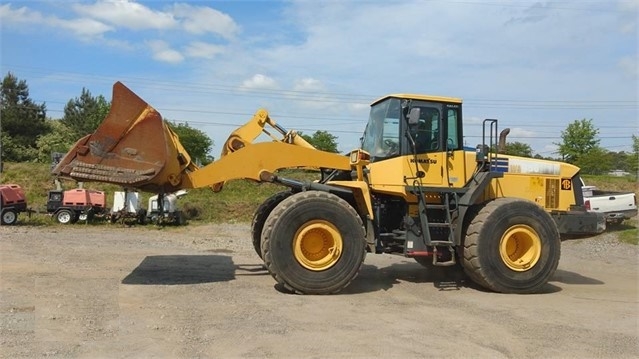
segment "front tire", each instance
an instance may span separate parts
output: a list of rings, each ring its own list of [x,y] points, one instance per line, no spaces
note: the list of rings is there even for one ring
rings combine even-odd
[[[16,223],[17,221],[18,216],[17,212],[13,209],[6,209],[2,211],[1,218],[1,223],[4,225],[12,225]]]
[[[265,200],[256,210],[253,217],[251,231],[253,247],[260,258],[262,259],[261,242],[263,228],[266,221],[270,214],[276,206],[284,200],[292,195],[292,192],[288,191],[284,191],[275,194]]]
[[[467,275],[476,283],[486,288],[497,292],[522,294],[538,292],[548,281],[557,268],[560,256],[560,237],[555,224],[550,215],[535,203],[521,199],[499,198],[484,205],[470,223],[467,229],[464,245],[463,267]]]
[[[285,288],[300,294],[328,294],[337,293],[348,285],[357,275],[365,257],[366,249],[365,233],[361,219],[353,207],[346,201],[332,194],[319,191],[308,191],[295,194],[285,199],[273,210],[265,223],[262,235],[261,249],[265,264],[273,277]]]

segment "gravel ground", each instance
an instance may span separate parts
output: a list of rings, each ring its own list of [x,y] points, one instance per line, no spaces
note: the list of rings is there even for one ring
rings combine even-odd
[[[487,292],[466,281],[464,274],[451,270],[429,272],[408,258],[388,255],[368,255],[359,276],[341,294],[330,296],[301,296],[281,292],[252,249],[248,224],[223,224],[172,228],[101,226],[0,227],[0,358],[78,357],[83,358],[367,358],[420,358],[427,357],[482,358],[635,358],[639,356],[638,337],[638,247],[618,242],[614,232],[562,242],[562,258],[556,273],[541,295],[506,295]]]

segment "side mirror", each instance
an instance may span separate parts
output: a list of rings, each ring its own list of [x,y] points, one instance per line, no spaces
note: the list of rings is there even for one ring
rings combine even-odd
[[[415,107],[411,109],[409,114],[408,117],[408,124],[411,126],[417,125],[419,123],[420,113],[421,115],[421,110],[419,107]]]

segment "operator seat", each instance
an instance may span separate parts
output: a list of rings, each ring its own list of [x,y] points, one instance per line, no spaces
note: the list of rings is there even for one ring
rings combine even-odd
[[[415,139],[416,153],[423,153],[427,152],[430,148],[430,144],[431,132],[425,128],[425,121],[420,118],[417,130],[415,135]]]

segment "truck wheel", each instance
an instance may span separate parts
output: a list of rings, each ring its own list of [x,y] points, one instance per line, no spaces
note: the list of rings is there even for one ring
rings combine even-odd
[[[265,222],[274,208],[286,198],[293,194],[289,191],[284,191],[275,194],[265,200],[256,210],[253,217],[251,230],[252,240],[255,251],[261,259],[262,258],[261,243],[261,237]]]
[[[73,222],[74,218],[74,214],[69,210],[64,209],[59,211],[58,211],[55,218],[61,224],[68,224]]]
[[[2,211],[1,219],[1,223],[4,225],[12,225],[16,223],[17,221],[18,214],[17,213],[14,209],[6,209]]]
[[[507,293],[531,293],[538,292],[555,272],[560,258],[560,237],[555,224],[549,214],[536,204],[525,200],[509,198],[499,198],[483,206],[469,224],[465,236],[462,264],[466,273],[474,282],[493,291]]]
[[[291,195],[274,208],[264,225],[261,245],[263,257],[267,268],[276,281],[287,289],[302,294],[329,294],[338,292],[347,286],[357,275],[365,257],[366,242],[362,220],[351,205],[335,195],[318,191],[308,191]]]

